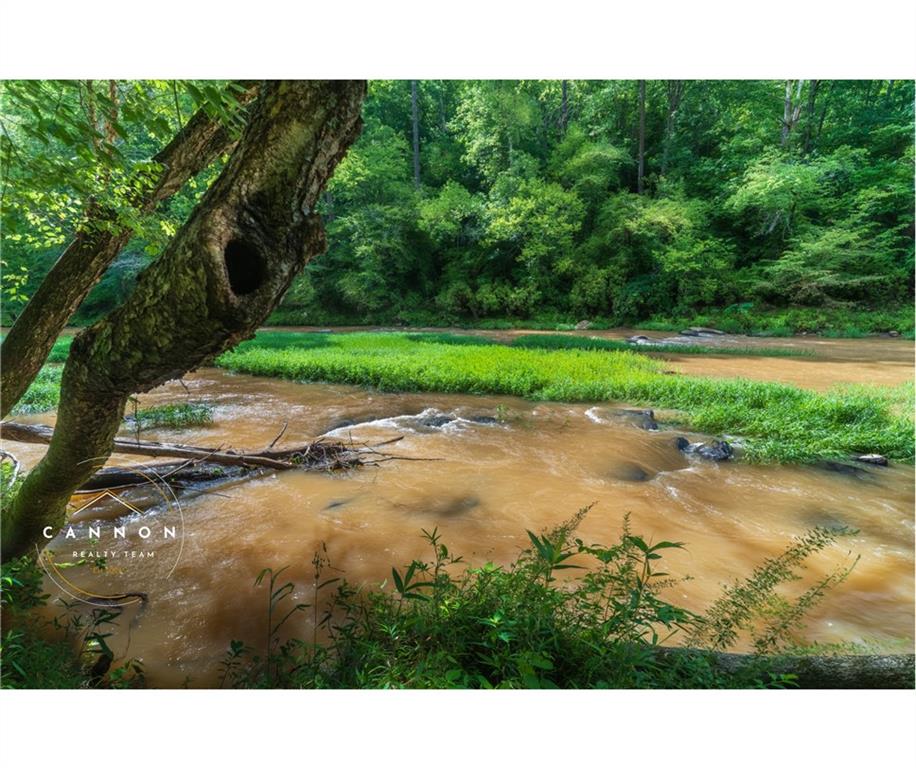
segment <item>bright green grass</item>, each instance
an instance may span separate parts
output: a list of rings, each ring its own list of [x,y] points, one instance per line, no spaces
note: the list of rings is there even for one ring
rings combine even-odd
[[[37,413],[52,410],[58,406],[60,382],[64,365],[50,364],[44,366],[39,372],[32,384],[12,410],[13,415],[20,414]]]
[[[537,400],[574,401],[616,401],[682,411],[685,425],[704,433],[741,435],[747,439],[746,458],[756,461],[808,462],[821,457],[841,457],[875,451],[897,460],[912,460],[914,452],[912,411],[897,407],[910,395],[903,389],[872,391],[860,388],[821,394],[780,384],[737,379],[712,379],[664,374],[662,362],[630,351],[548,350],[489,345],[420,343],[401,333],[308,334],[292,332],[264,332],[218,359],[217,364],[233,371],[305,381],[323,381],[371,386],[390,391],[424,391],[512,395]]]
[[[73,338],[73,336],[60,336],[55,342],[49,355],[47,362],[52,363],[62,363],[66,361]]]
[[[642,354],[652,353],[715,355],[762,356],[768,357],[813,356],[812,351],[788,348],[735,346],[724,345],[718,346],[695,344],[666,344],[662,346],[630,344],[622,340],[606,339],[590,337],[544,334],[521,335],[513,340],[510,346],[517,347],[547,349],[579,349],[625,351],[630,351]],[[466,336],[461,338],[476,338]]]
[[[184,428],[196,426],[206,426],[212,424],[212,406],[204,403],[180,403],[169,404],[140,409],[136,413],[128,412],[125,416],[125,420],[132,428],[136,428],[138,421],[140,429],[172,428]]]

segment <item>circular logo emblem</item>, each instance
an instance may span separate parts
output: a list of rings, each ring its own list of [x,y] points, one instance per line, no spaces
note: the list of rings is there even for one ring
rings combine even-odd
[[[108,465],[70,499],[68,520],[59,531],[47,526],[41,534],[48,543],[39,555],[38,561],[49,579],[64,593],[75,600],[94,605],[124,605],[147,601],[143,585],[172,575],[181,557],[184,538],[184,521],[181,506],[168,480],[169,472],[135,463]]]

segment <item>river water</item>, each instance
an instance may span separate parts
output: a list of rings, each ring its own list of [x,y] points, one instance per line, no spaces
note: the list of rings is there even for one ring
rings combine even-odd
[[[151,686],[211,686],[230,639],[263,645],[266,597],[253,583],[261,569],[290,566],[284,575],[298,584],[296,600],[311,602],[312,554],[325,545],[333,567],[354,584],[378,585],[398,566],[429,554],[420,530],[438,527],[450,549],[472,563],[511,561],[528,542],[526,533],[551,527],[593,504],[578,533],[586,541],[610,543],[620,534],[623,515],[629,513],[633,530],[649,539],[685,541],[686,550],[665,550],[666,572],[691,578],[666,595],[671,602],[702,611],[733,578],[746,575],[766,557],[780,553],[791,538],[816,525],[853,527],[859,530],[810,560],[806,584],[861,555],[850,577],[810,614],[804,638],[823,643],[857,641],[899,651],[912,648],[914,623],[914,467],[901,464],[848,475],[812,467],[751,466],[740,462],[714,463],[687,459],[674,445],[676,435],[699,438],[665,425],[663,412],[656,413],[662,429],[649,431],[611,404],[534,403],[514,398],[423,394],[386,394],[348,386],[297,383],[204,369],[142,397],[143,406],[191,399],[215,406],[213,426],[177,431],[144,431],[143,438],[240,449],[265,448],[288,421],[281,447],[298,444],[320,435],[366,442],[402,437],[390,452],[434,461],[397,461],[345,473],[279,472],[182,502],[183,550],[177,566],[166,550],[175,543],[152,538],[143,545],[161,556],[130,564],[133,588],[150,594],[146,607],[127,609],[112,644],[117,653],[142,660]],[[826,341],[833,354],[816,359],[676,357],[671,366],[712,375],[728,370],[822,388],[845,381],[894,383],[912,377],[912,342],[871,343]],[[29,466],[39,459],[43,447],[15,445],[16,454]],[[310,611],[292,629],[310,638]],[[51,547],[65,551],[70,545],[60,536]],[[96,587],[104,592],[106,577],[99,575]],[[775,346],[807,340],[771,340]],[[51,414],[29,420],[54,423]],[[875,369],[860,376],[862,364]]]

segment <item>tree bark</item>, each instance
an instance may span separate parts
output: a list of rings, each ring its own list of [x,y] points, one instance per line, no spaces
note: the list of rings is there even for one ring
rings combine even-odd
[[[411,80],[411,98],[412,120],[413,169],[415,188],[419,189],[421,184],[420,175],[420,156],[419,133],[418,96],[418,85],[416,80]]]
[[[47,358],[56,339],[86,296],[131,237],[133,231],[119,222],[116,211],[91,201],[86,212],[86,221],[31,298],[0,346],[0,357],[3,363],[0,373],[0,418],[6,417],[28,388]],[[135,204],[141,212],[151,212],[155,206],[175,193],[192,177],[233,146],[233,140],[225,127],[201,109],[153,160],[164,168],[153,185]],[[249,102],[256,96],[257,86],[250,86],[238,98],[243,105]]]
[[[813,147],[814,133],[814,123],[816,119],[815,108],[816,97],[820,81],[815,79],[810,82],[806,111],[804,150],[805,154],[810,154]]]
[[[40,543],[42,527],[62,525],[69,498],[109,457],[128,397],[179,377],[254,334],[308,260],[325,249],[324,230],[314,208],[325,183],[361,129],[360,112],[366,89],[365,81],[276,81],[263,85],[246,130],[223,171],[159,259],[142,272],[128,301],[74,339],[63,375],[56,427],[46,456],[27,477],[3,519],[3,557],[19,556]]]
[[[708,654],[716,667],[723,673],[737,673],[741,668],[760,660],[765,660],[767,671],[777,674],[792,674],[796,676],[798,687],[806,689],[914,689],[914,654],[888,655],[802,656],[760,657],[743,654],[704,651],[686,648],[672,648],[658,647],[655,652],[658,657],[671,659],[691,654]]]
[[[645,97],[646,87],[645,80],[638,80],[638,87],[638,158],[637,181],[637,194],[643,194],[644,189],[645,151]]]
[[[784,112],[782,127],[781,144],[783,147],[787,146],[790,134],[792,130],[799,120],[802,108],[801,103],[801,97],[802,91],[805,81],[801,79],[795,82],[796,92],[793,99],[793,80],[786,80],[785,85]]]
[[[667,171],[670,149],[674,131],[676,117],[684,91],[684,81],[680,80],[669,80],[667,89],[668,93],[668,105],[663,146],[663,152],[661,164],[661,176],[665,176]]]

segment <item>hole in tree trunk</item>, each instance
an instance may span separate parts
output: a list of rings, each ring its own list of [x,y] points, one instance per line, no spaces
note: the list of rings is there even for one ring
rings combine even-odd
[[[254,246],[242,239],[233,239],[226,245],[224,256],[229,283],[234,294],[239,295],[249,294],[257,290],[263,282],[265,277],[265,266],[261,255]]]

